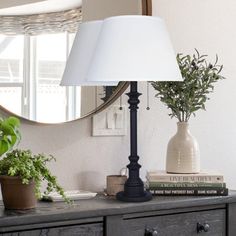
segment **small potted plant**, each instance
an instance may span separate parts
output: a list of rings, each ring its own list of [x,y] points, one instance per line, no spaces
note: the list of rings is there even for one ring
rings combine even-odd
[[[0,180],[4,205],[6,209],[28,209],[35,208],[37,199],[42,198],[40,188],[43,181],[47,181],[47,187],[44,193],[46,195],[53,191],[57,192],[63,197],[66,202],[70,201],[65,195],[62,187],[58,183],[56,177],[52,175],[46,164],[55,159],[52,155],[47,156],[43,154],[33,155],[30,150],[19,150],[21,149],[10,150],[20,141],[20,136],[19,127],[20,123],[18,119],[14,117],[11,117],[6,119],[2,119],[0,123],[0,153],[5,155],[0,161]]]
[[[47,166],[47,163],[55,159],[52,155],[47,156],[42,154],[33,155],[30,150],[24,150],[16,149],[6,154],[7,155],[0,162],[0,179],[4,204],[6,209],[28,209],[36,207],[36,198],[40,199],[42,197],[40,189],[42,181],[47,181],[47,187],[44,193],[46,195],[53,191],[58,192],[68,203],[68,200],[64,193],[63,188],[59,185],[55,176],[53,176]]]
[[[183,82],[151,82],[152,85],[157,92],[156,97],[158,97],[171,111],[169,115],[172,119],[174,117],[178,119],[176,135],[169,141],[167,149],[166,168],[166,172],[177,173],[198,173],[200,170],[200,154],[198,144],[195,138],[190,133],[188,127],[188,122],[191,116],[195,116],[195,112],[201,109],[205,110],[205,102],[209,99],[208,94],[214,91],[214,84],[218,81],[224,78],[221,74],[223,66],[218,64],[218,59],[217,55],[214,63],[207,62],[207,55],[200,55],[196,49],[196,53],[191,56],[179,54],[177,56],[177,60],[183,78]]]

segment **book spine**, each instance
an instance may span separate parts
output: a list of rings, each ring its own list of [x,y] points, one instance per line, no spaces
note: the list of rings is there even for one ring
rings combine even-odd
[[[223,176],[219,175],[219,176],[214,175],[212,176],[208,175],[204,175],[200,176],[201,175],[195,176],[197,175],[186,176],[184,175],[174,176],[170,174],[169,175],[159,176],[147,176],[147,180],[150,182],[168,182],[172,183],[181,182],[196,182],[213,183],[223,183],[224,181]]]
[[[224,188],[226,187],[226,183],[215,183],[199,182],[184,182],[180,183],[162,182],[148,182],[147,185],[150,188],[160,188],[164,187],[168,188],[185,187],[191,188],[194,187],[207,187],[216,188],[221,187],[219,188]]]
[[[150,193],[155,196],[179,196],[183,195],[194,196],[227,196],[228,194],[228,190],[227,188],[209,189],[203,189],[205,188],[199,189],[194,189],[188,188],[190,189],[165,189],[157,190],[149,189]]]

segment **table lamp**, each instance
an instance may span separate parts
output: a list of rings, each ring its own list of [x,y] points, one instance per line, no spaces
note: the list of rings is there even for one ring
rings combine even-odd
[[[81,72],[71,68],[70,62],[76,68],[81,62],[78,61],[80,51],[75,49],[83,48],[87,50],[91,53],[89,65],[85,69],[86,74],[83,74],[86,82],[97,84],[113,82],[126,81],[130,82],[130,92],[126,95],[130,96],[128,100],[130,112],[130,154],[129,159],[130,163],[127,166],[129,173],[128,178],[124,186],[124,191],[118,193],[116,196],[118,200],[130,202],[142,202],[151,200],[152,196],[149,192],[145,191],[144,185],[139,173],[141,166],[138,162],[139,158],[137,151],[137,112],[140,94],[137,90],[137,81],[175,81],[182,80],[182,78],[170,40],[164,24],[163,20],[157,17],[134,15],[130,16],[118,16],[107,18],[105,20],[97,22],[95,27],[93,22],[84,23],[84,27],[88,29],[96,28],[95,31],[100,31],[96,35],[96,44],[93,48],[88,50],[88,46],[86,41],[79,45],[79,40],[74,42],[71,54],[76,50],[78,54],[74,54],[73,63],[70,59],[67,63],[68,70],[70,70],[70,74],[64,74],[64,84],[69,84],[65,82],[73,79],[67,76],[73,77],[74,85],[76,85]],[[79,30],[78,36],[83,33]],[[81,61],[84,58],[80,57]]]

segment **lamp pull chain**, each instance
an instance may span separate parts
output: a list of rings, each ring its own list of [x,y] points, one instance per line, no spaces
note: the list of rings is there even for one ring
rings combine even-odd
[[[97,110],[98,104],[98,97],[97,90],[97,86],[95,86],[95,110]]]
[[[150,110],[150,98],[149,94],[150,96],[149,87],[149,82],[147,82],[147,87],[146,85],[147,93],[147,105],[146,110]]]
[[[122,99],[122,94],[120,97],[120,105],[119,110],[120,110],[124,109],[122,107],[122,102],[123,104]]]

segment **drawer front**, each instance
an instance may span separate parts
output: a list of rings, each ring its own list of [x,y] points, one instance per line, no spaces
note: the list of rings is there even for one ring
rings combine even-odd
[[[98,223],[94,224],[89,224],[74,226],[69,226],[44,229],[31,230],[18,232],[6,233],[0,234],[2,236],[102,236],[103,234],[103,224],[101,223]]]
[[[221,209],[214,210],[195,212],[185,213],[181,213],[170,215],[157,216],[141,218],[132,219],[124,220],[123,230],[125,235],[140,236],[149,236],[153,235],[158,236],[196,236],[200,235],[215,236],[226,236],[226,215],[225,210]],[[203,231],[206,230],[207,232]]]

